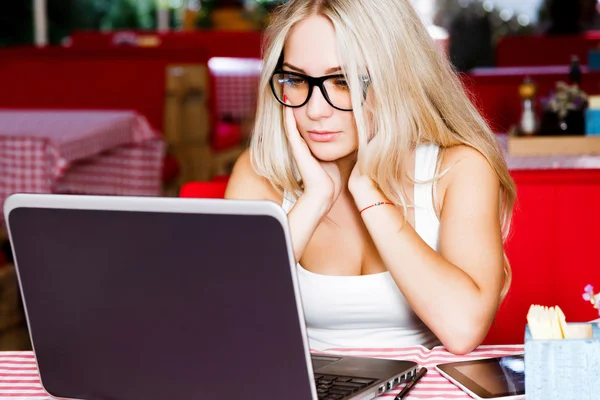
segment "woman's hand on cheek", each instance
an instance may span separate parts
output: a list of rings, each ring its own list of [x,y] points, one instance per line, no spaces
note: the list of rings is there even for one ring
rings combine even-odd
[[[349,178],[348,187],[349,190],[353,195],[358,194],[362,191],[367,190],[367,191],[371,190],[376,189],[376,183],[366,174],[360,172],[358,161],[354,166]],[[370,149],[369,148],[373,146],[377,138],[373,137],[369,142],[367,146],[367,153]]]
[[[324,203],[326,210],[329,210],[336,200],[341,191],[341,177],[339,168],[335,162],[325,162],[317,160],[312,154],[307,144],[298,131],[292,108],[285,106],[285,124],[287,137],[298,169],[301,176],[304,188],[304,192],[302,196],[306,196],[317,200]]]
[[[358,163],[354,166],[349,178],[348,187],[351,194],[355,197],[365,192],[377,190],[375,182],[367,175],[360,172],[359,168]]]
[[[385,199],[383,195],[378,189],[377,185],[369,175],[360,171],[359,165],[358,161],[354,166],[349,178],[348,187],[349,191],[353,197],[358,209],[360,209],[369,204],[378,201],[384,201]],[[374,146],[374,138],[368,143],[367,152],[369,151],[369,146]]]

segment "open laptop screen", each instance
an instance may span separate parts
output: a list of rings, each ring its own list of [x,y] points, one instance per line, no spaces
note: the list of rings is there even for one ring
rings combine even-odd
[[[54,396],[100,400],[123,398],[131,400],[155,398],[181,399],[270,398],[303,399],[311,398],[306,359],[283,227],[277,219],[266,215],[244,215],[17,207],[7,216],[34,346],[44,387]],[[241,391],[238,396],[231,391]]]

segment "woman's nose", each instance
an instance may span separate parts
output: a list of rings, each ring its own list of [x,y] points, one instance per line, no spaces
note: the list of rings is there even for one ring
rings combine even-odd
[[[316,120],[324,118],[330,117],[333,113],[334,108],[328,103],[320,89],[316,86],[312,87],[313,92],[307,104],[307,116],[311,119]]]

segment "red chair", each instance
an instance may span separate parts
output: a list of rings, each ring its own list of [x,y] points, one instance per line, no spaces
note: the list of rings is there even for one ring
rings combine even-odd
[[[225,192],[227,185],[227,181],[214,181],[210,182],[189,182],[182,185],[180,191],[180,198],[224,198]]]

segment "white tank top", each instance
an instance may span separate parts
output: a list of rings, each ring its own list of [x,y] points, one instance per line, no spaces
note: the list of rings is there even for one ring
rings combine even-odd
[[[310,347],[316,350],[340,348],[394,348],[417,345],[431,347],[441,343],[434,335],[412,310],[389,272],[357,276],[334,276],[318,274],[308,271],[297,264],[298,279],[305,316]],[[438,251],[439,222],[433,205],[433,183],[414,184],[414,204],[415,230],[428,245]],[[439,146],[432,144],[425,144],[417,147],[415,158],[415,178],[417,182],[430,180],[435,174]],[[284,196],[282,207],[287,214],[295,204]]]

